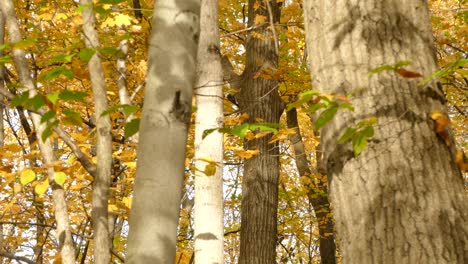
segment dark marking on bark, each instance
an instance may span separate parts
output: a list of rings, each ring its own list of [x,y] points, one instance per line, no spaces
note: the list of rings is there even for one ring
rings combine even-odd
[[[170,113],[175,119],[180,121],[188,125],[190,124],[191,114],[191,106],[188,102],[184,101],[181,100],[181,91],[177,90],[175,94],[172,106]]]
[[[200,233],[202,234],[198,234],[195,238],[195,239],[208,240],[217,240],[217,237],[212,233]]]
[[[210,44],[207,49],[209,53],[212,53],[216,55],[220,55],[220,53],[221,55],[220,50],[218,46],[214,44]]]
[[[446,102],[445,95],[442,89],[440,82],[437,82],[437,89],[433,88],[432,86],[428,86],[423,89],[420,90],[420,94],[424,96],[440,102],[440,103],[445,104]]]

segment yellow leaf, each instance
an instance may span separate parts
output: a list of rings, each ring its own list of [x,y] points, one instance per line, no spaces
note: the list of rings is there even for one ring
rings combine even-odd
[[[213,176],[216,172],[217,167],[216,163],[213,162],[208,164],[205,167],[205,168],[204,172],[206,176]]]
[[[128,208],[131,209],[132,203],[132,197],[124,197],[122,200],[123,204]]]
[[[47,178],[46,180],[43,181],[38,183],[35,187],[35,192],[39,195],[43,195],[47,190],[49,186],[49,182]]]
[[[67,189],[72,190],[80,190],[86,187],[84,184],[74,184],[76,185],[72,185]]]
[[[115,213],[119,211],[119,209],[117,205],[113,204],[109,204],[108,207],[108,211],[111,213]]]
[[[265,16],[260,15],[256,15],[254,20],[254,24],[261,24],[267,21],[267,17]]]
[[[35,180],[36,178],[36,173],[30,169],[25,169],[27,170],[22,171],[20,175],[20,183],[23,185],[25,185]]]
[[[18,183],[14,183],[14,185],[13,189],[15,194],[20,193],[22,190],[22,185]]]
[[[244,149],[240,150],[234,151],[236,155],[243,159],[247,159],[251,158],[259,153],[259,150],[243,150]]]

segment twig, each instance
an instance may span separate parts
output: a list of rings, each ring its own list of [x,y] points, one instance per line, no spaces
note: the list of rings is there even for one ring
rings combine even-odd
[[[0,251],[0,256],[3,256],[7,258],[23,262],[32,264],[36,264],[36,262],[25,257],[15,255],[8,252]]]

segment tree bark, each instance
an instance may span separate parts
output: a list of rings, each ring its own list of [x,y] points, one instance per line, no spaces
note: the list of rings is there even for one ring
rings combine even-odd
[[[52,197],[55,211],[56,229],[56,235],[58,242],[58,248],[62,259],[62,263],[67,264],[73,264],[75,255],[74,251],[73,240],[71,234],[64,189],[54,181],[55,173],[53,165],[56,160],[55,154],[53,150],[49,139],[43,140],[41,136],[46,126],[40,122],[41,116],[30,111],[30,115],[36,130],[37,138],[42,158],[47,169],[49,183],[52,189]],[[13,48],[12,53],[19,79],[25,90],[29,91],[29,94],[31,98],[38,94],[32,79],[25,56],[24,50]],[[5,0],[1,2],[0,7],[6,21],[9,39],[11,43],[16,43],[22,40],[21,33],[18,24],[13,4],[11,0]]]
[[[127,263],[172,263],[175,257],[177,232],[182,186],[184,175],[185,154],[188,128],[190,123],[192,100],[192,91],[195,80],[196,58],[198,42],[200,2],[196,0],[179,1],[175,0],[160,0],[155,3],[154,9],[152,37],[149,46],[149,55],[148,70],[139,138],[138,156],[134,195],[131,212],[127,254]]]
[[[195,124],[195,164],[196,168],[195,177],[195,201],[194,210],[195,240],[194,244],[195,260],[196,264],[213,263],[224,263],[224,242],[223,195],[223,151],[224,139],[223,134],[216,131],[202,139],[205,130],[223,127],[223,74],[221,63],[218,23],[218,0],[202,0],[200,15],[200,37],[197,60],[197,83],[195,92],[196,96],[197,112]]]
[[[305,20],[308,50],[312,67],[311,73],[314,87],[326,94],[339,94],[344,95],[359,91],[352,99],[355,112],[339,112],[321,133],[337,231],[340,241],[343,263],[468,263],[468,203],[460,171],[456,165],[452,139],[449,135],[450,146],[436,133],[431,115],[435,111],[445,112],[445,99],[439,83],[433,80],[423,86],[418,86],[419,79],[404,78],[395,71],[385,71],[369,76],[371,70],[383,65],[392,65],[401,61],[411,61],[412,65],[408,69],[427,76],[436,71],[437,67],[426,1],[386,1],[382,0],[364,1],[317,1],[307,0],[305,4]],[[369,117],[378,117],[378,124],[374,126],[375,134],[367,147],[359,156],[355,156],[350,143],[337,144],[337,139],[353,124]]]
[[[239,263],[276,263],[277,229],[278,185],[279,172],[278,143],[269,144],[272,135],[244,142],[245,149],[257,149],[260,153],[245,161],[242,186],[241,231],[241,245]],[[246,43],[246,67],[243,73],[241,88],[238,98],[241,111],[249,115],[247,123],[265,122],[278,123],[284,107],[277,90],[278,81],[271,77],[271,73],[278,69],[278,55],[275,46],[275,38],[272,24],[270,27],[263,27],[248,36]],[[271,17],[275,24],[280,18],[279,4],[275,1],[249,0],[249,27],[254,25],[255,17],[263,16],[257,21],[266,20]]]
[[[86,47],[91,49],[95,49],[96,53],[92,56],[88,63],[90,78],[94,96],[96,128],[96,156],[97,160],[96,165],[96,175],[93,182],[92,215],[94,235],[94,262],[100,264],[109,264],[111,257],[111,241],[109,237],[108,212],[108,205],[112,160],[112,140],[110,115],[101,115],[108,107],[104,72],[99,55],[98,49],[100,46],[98,35],[95,26],[95,16],[92,6],[84,9],[82,13],[83,19],[83,30]],[[92,0],[80,0],[81,5],[92,4]]]
[[[313,175],[306,155],[304,143],[303,144],[301,133],[298,124],[296,108],[294,108],[287,112],[287,126],[295,130],[295,134],[290,135],[289,138],[294,150],[296,165],[300,176],[302,184],[306,187],[308,199],[314,210],[316,216],[317,224],[319,231],[319,245],[321,264],[332,264],[336,263],[336,251],[333,219],[331,215],[330,202],[329,204],[327,184],[324,181],[325,175],[317,169],[317,172]]]

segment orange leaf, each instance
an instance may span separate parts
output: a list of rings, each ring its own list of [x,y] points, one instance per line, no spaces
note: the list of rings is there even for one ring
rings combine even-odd
[[[437,134],[444,140],[448,147],[449,145],[450,147],[450,142],[448,137],[448,133],[447,129],[450,123],[448,116],[444,114],[439,111],[434,111],[431,113],[431,117],[435,122],[435,126],[434,128]]]
[[[406,70],[402,68],[398,68],[400,69],[395,69],[395,72],[401,76],[405,78],[417,78],[422,77],[424,76],[416,72]]]

